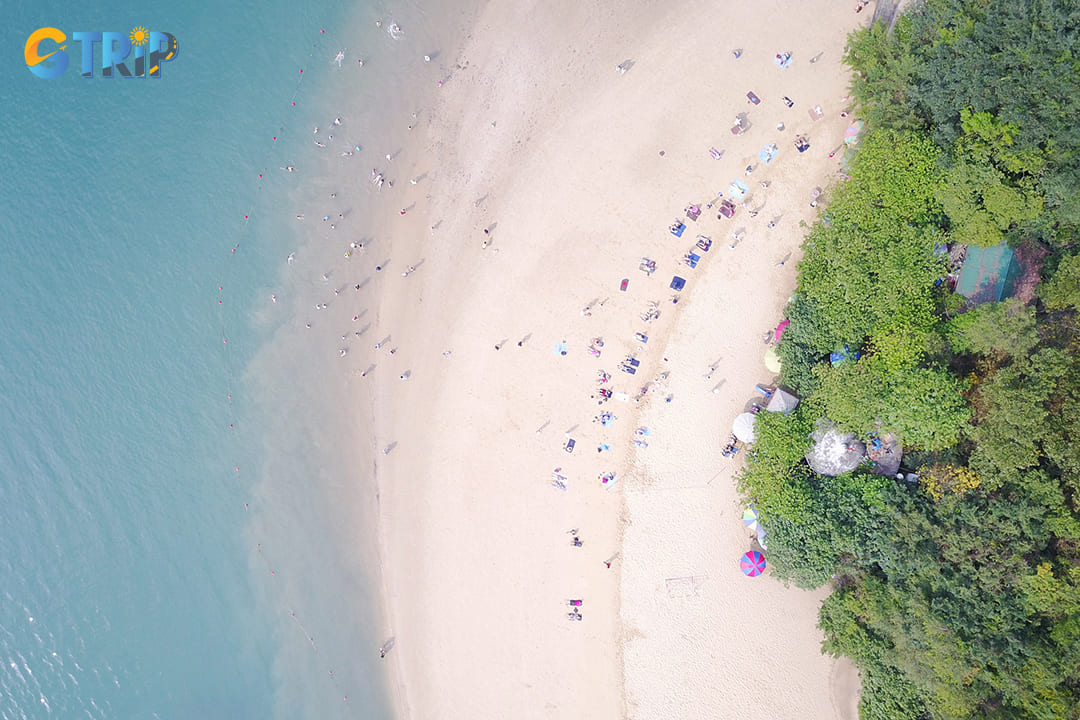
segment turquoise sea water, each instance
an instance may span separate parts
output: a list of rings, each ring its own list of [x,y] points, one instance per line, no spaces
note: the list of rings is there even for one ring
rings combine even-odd
[[[0,493],[0,718],[381,718],[391,716],[384,668],[374,651],[390,632],[378,622],[373,531],[363,526],[362,457],[327,439],[357,431],[321,361],[306,364],[302,344],[277,348],[299,315],[289,303],[280,316],[267,316],[267,296],[277,286],[288,253],[304,246],[284,205],[309,192],[280,170],[310,147],[312,118],[326,117],[339,70],[330,60],[386,9],[338,0],[147,4],[121,0],[103,6],[54,2],[22,3],[5,9],[0,95]],[[26,37],[38,27],[125,32],[138,25],[174,34],[181,52],[159,79],[82,79],[75,64],[57,80],[40,80],[26,69],[22,52]]]

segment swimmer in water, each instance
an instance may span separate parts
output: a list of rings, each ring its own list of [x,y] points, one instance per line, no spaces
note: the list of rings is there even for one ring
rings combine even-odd
[[[277,298],[275,294],[272,294],[271,297],[272,302],[275,303],[277,302]]]
[[[293,252],[288,255],[287,260],[288,264],[292,265],[295,259],[295,253]]]
[[[314,141],[317,146],[320,147],[324,148],[325,146],[325,144],[320,142],[316,140],[317,141]]]
[[[304,220],[304,216],[305,217],[303,214],[299,214],[295,216],[297,220],[300,221]]]
[[[336,117],[333,124],[339,126],[342,124],[342,121],[340,117],[337,118]]]
[[[317,135],[319,133],[319,129],[316,125],[312,133]]]

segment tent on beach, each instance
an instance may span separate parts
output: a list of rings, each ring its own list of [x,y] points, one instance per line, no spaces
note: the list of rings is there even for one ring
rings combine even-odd
[[[799,403],[799,398],[792,394],[781,388],[777,388],[773,393],[766,406],[766,410],[770,412],[780,412],[786,415],[790,414]]]

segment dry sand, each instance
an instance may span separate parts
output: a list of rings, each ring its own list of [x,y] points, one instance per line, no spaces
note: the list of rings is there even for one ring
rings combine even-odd
[[[377,464],[387,603],[396,646],[389,656],[404,717],[422,718],[648,718],[759,717],[853,718],[857,683],[850,666],[822,657],[815,613],[825,592],[806,593],[740,574],[737,558],[750,547],[732,477],[737,464],[720,456],[732,420],[768,374],[762,363],[764,332],[775,325],[794,283],[802,221],[813,221],[810,191],[835,179],[839,158],[829,158],[849,122],[840,116],[848,76],[839,59],[846,33],[870,15],[828,0],[717,4],[702,1],[613,3],[559,1],[491,3],[482,10],[460,56],[440,59],[432,70],[445,80],[435,112],[421,128],[425,152],[396,159],[400,172],[424,179],[399,189],[384,219],[395,239],[373,337],[391,336],[396,355],[372,351],[376,445],[396,444]],[[666,230],[689,202],[707,203],[737,177],[751,185],[749,207],[763,207],[755,219],[744,210],[723,221],[707,209],[679,240]],[[592,400],[600,368],[613,374],[608,388],[632,394],[663,371],[671,375],[640,403]],[[679,262],[699,232],[715,240],[696,270]],[[642,366],[633,378],[616,370],[623,355],[636,352]],[[567,598],[584,598],[582,623],[567,620]],[[767,143],[777,143],[779,156],[766,168],[755,155]],[[736,113],[748,113],[749,131],[737,137],[728,132]],[[688,280],[676,306],[667,285],[674,273]],[[659,271],[650,278],[636,269],[642,255],[656,259]],[[637,316],[658,300],[662,316],[647,325]],[[649,427],[648,449],[633,448],[633,430]],[[812,149],[800,155],[791,144],[795,134],[806,133]],[[790,51],[795,62],[785,70],[772,63],[777,52]],[[585,352],[594,335],[605,339],[601,358]],[[618,473],[615,486],[603,488],[596,477],[607,470]],[[557,466],[568,479],[565,493],[549,481]],[[592,422],[601,410],[618,416],[611,428]],[[730,235],[741,227],[746,239],[730,251]],[[572,455],[563,451],[564,432],[578,442]],[[584,547],[571,547],[571,528],[579,528]],[[807,111],[821,105],[824,118],[812,123]],[[632,341],[635,330],[649,334],[647,346]],[[762,100],[753,107],[744,95],[752,89]],[[552,351],[561,340],[569,347],[565,357]],[[625,75],[614,67],[631,59]]]

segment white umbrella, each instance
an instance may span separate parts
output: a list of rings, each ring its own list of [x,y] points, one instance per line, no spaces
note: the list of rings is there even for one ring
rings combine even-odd
[[[738,440],[745,442],[752,442],[756,439],[755,426],[756,418],[753,413],[745,412],[736,417],[733,423],[732,432]]]

